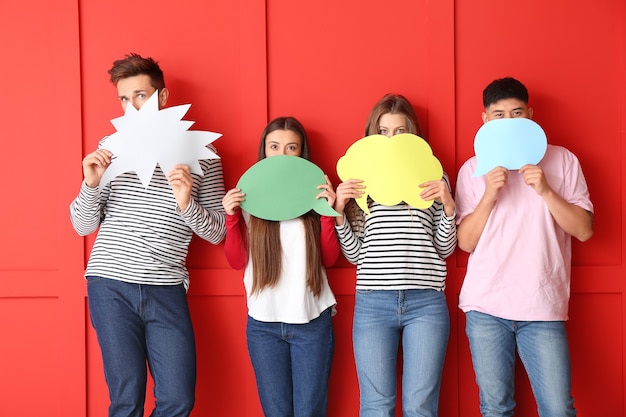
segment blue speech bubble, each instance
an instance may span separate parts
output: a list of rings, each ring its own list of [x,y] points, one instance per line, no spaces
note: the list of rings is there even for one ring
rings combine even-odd
[[[476,134],[474,142],[474,148],[477,159],[477,165],[473,176],[477,177],[487,173],[496,167],[501,166],[510,170],[516,170],[527,164],[535,165],[541,161],[547,149],[547,139],[544,131],[536,122],[526,118],[508,118],[492,120],[482,125]]]

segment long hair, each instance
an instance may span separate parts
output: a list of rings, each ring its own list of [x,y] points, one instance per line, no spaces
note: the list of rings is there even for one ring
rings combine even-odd
[[[251,294],[259,292],[268,287],[273,287],[278,283],[282,270],[282,247],[280,239],[280,222],[261,219],[250,215],[249,229],[249,248],[253,269],[253,280]],[[305,229],[307,285],[313,294],[318,297],[321,292],[323,276],[322,268],[320,242],[321,227],[320,216],[312,210],[300,217]],[[258,160],[265,159],[265,141],[268,134],[277,130],[290,130],[301,138],[302,157],[310,161],[310,152],[307,137],[304,128],[298,120],[292,117],[280,117],[271,121],[264,130],[261,137],[258,155]]]
[[[402,95],[388,93],[379,100],[372,109],[367,120],[364,131],[364,135],[367,136],[380,133],[380,118],[387,113],[404,115],[406,121],[408,132],[423,137],[417,116],[410,102]],[[359,207],[354,199],[350,199],[347,203],[344,211],[347,219],[351,227],[355,230],[363,230],[365,222],[365,215],[362,209]]]

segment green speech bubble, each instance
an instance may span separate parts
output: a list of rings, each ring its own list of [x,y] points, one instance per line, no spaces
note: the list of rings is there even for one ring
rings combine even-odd
[[[304,158],[286,155],[275,155],[261,160],[248,169],[238,181],[237,186],[245,195],[245,199],[241,204],[242,209],[259,218],[276,221],[293,219],[313,210],[321,215],[335,217],[340,215],[332,209],[325,198],[316,199],[316,196],[322,191],[316,187],[326,183],[324,173],[319,167]]]
[[[366,188],[364,195],[355,201],[364,212],[369,213],[367,202],[368,195],[375,201],[382,205],[391,206],[404,202],[416,208],[423,209],[430,207],[434,201],[426,201],[419,196],[421,191],[419,184],[433,180],[440,180],[443,175],[442,165],[434,155],[428,143],[418,136],[409,133],[396,135],[390,138],[383,135],[371,135],[358,140],[349,147],[344,156],[340,158],[337,164],[337,172],[342,182],[351,179],[361,179]]]

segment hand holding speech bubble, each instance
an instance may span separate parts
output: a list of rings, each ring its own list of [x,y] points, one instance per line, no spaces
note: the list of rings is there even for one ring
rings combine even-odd
[[[259,218],[275,221],[294,219],[312,210],[322,215],[334,217],[340,215],[332,209],[325,198],[316,199],[316,196],[322,191],[316,187],[327,182],[326,181],[323,171],[313,163],[301,157],[284,155],[275,155],[261,160],[248,169],[239,180],[237,186],[245,195],[245,199],[241,204],[242,209]]]
[[[344,156],[340,158],[337,164],[337,172],[342,181],[350,179],[361,179],[366,188],[364,195],[355,201],[365,213],[370,213],[366,203],[368,195],[375,201],[383,205],[390,206],[395,205],[403,201],[413,207],[422,209],[430,207],[433,202],[424,200],[420,197],[421,190],[419,185],[427,181],[440,180],[443,175],[442,165],[434,155],[428,143],[418,136],[409,133],[396,135],[390,138],[383,135],[371,135],[358,140],[349,147]]]
[[[547,139],[544,131],[536,122],[526,118],[508,118],[492,120],[483,124],[476,134],[474,142],[474,148],[477,159],[477,165],[473,176],[477,177],[487,173],[497,166],[501,166],[510,170],[516,170],[527,164],[535,165],[541,161],[547,149]]]
[[[202,176],[204,174],[198,160],[220,158],[207,145],[223,135],[219,133],[196,130],[188,130],[195,122],[182,119],[191,106],[190,104],[158,109],[158,91],[156,91],[138,111],[133,105],[126,106],[124,116],[111,120],[117,131],[106,138],[102,143],[102,147],[112,152],[115,158],[103,174],[99,186],[102,187],[119,175],[126,172],[135,172],[145,188],[149,187],[157,162],[166,176],[177,164],[188,165],[192,173]]]

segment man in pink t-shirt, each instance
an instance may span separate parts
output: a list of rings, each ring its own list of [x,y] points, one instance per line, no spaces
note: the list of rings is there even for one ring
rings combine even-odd
[[[565,329],[570,291],[571,235],[584,242],[593,235],[593,207],[582,171],[576,156],[563,147],[548,145],[545,155],[537,165],[526,165],[517,170],[496,167],[483,176],[473,177],[477,162],[476,157],[470,158],[459,170],[456,193],[458,247],[470,253],[466,276],[461,290],[459,307],[466,313],[466,332],[469,339],[473,364],[480,391],[480,408],[483,416],[512,416],[515,407],[514,388],[515,351],[517,350],[529,377],[541,417],[564,417],[577,415],[571,394],[571,375],[567,337]],[[528,105],[527,87],[514,78],[504,78],[493,81],[483,92],[484,111],[482,117],[484,123],[501,118],[532,118],[533,111]]]

